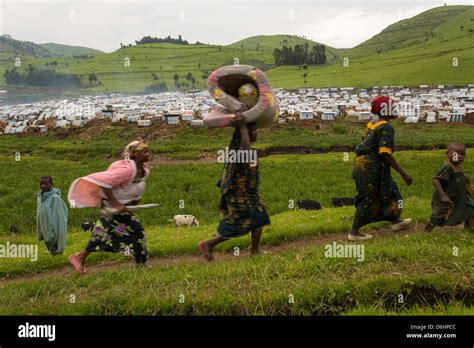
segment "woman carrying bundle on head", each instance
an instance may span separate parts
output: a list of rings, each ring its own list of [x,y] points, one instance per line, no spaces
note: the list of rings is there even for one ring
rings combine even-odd
[[[238,163],[226,160],[222,177],[218,184],[221,190],[221,195],[219,203],[219,209],[224,216],[217,228],[218,235],[210,240],[202,241],[198,244],[198,249],[207,261],[213,260],[212,252],[215,246],[231,238],[239,237],[251,232],[252,245],[251,246],[251,253],[255,254],[259,253],[259,245],[263,227],[270,224],[270,220],[265,208],[260,199],[258,191],[259,181],[259,172],[258,165],[249,161]],[[257,133],[255,124],[246,125],[243,116],[239,114],[234,117],[233,124],[235,127],[229,148],[229,151],[257,151],[252,149],[250,143],[256,141],[257,137]],[[247,158],[254,157],[248,154]]]
[[[412,219],[399,220],[404,203],[396,183],[391,176],[391,168],[397,171],[403,178],[407,185],[411,185],[413,180],[396,161],[393,155],[395,148],[395,131],[390,121],[396,118],[393,105],[393,100],[386,96],[380,96],[372,100],[371,112],[379,117],[368,123],[363,142],[355,147],[356,156],[352,176],[355,182],[357,191],[356,202],[356,212],[352,229],[348,236],[348,240],[366,240],[372,238],[372,235],[359,233],[359,229],[368,224],[380,221],[390,221],[392,230],[400,230],[407,227],[411,223]]]
[[[209,91],[219,104],[208,116],[204,118],[204,123],[210,128],[230,126],[235,127],[228,150],[232,155],[226,158],[222,177],[218,184],[221,190],[219,209],[223,214],[223,218],[217,228],[217,236],[209,240],[201,241],[198,245],[198,249],[204,258],[209,261],[213,260],[212,252],[215,246],[229,239],[251,233],[252,244],[251,253],[256,255],[259,251],[259,246],[263,227],[270,224],[270,220],[266,210],[261,201],[258,190],[260,177],[256,157],[256,150],[251,148],[251,143],[257,140],[257,128],[268,126],[278,117],[279,108],[276,99],[265,75],[262,71],[251,66],[241,65],[223,67],[214,71],[209,77],[208,84]],[[239,162],[239,153],[244,155]]]
[[[134,257],[137,265],[144,265],[147,258],[146,239],[142,225],[132,212],[128,211],[126,206],[138,205],[145,188],[145,180],[149,174],[149,169],[146,164],[150,159],[148,145],[140,139],[127,145],[124,152],[124,159],[112,163],[106,171],[92,174],[75,180],[69,189],[68,198],[73,208],[96,207],[106,208],[113,211],[112,215],[101,213],[100,219],[94,227],[93,234],[85,250],[69,257],[69,261],[76,271],[80,273],[85,273],[84,263],[89,254],[96,251],[109,252],[130,252]]]
[[[279,105],[274,93],[266,76],[263,71],[252,66],[246,65],[232,65],[222,67],[214,71],[209,75],[208,84],[208,89],[211,96],[215,99],[218,104],[203,120],[205,125],[210,128],[217,128],[221,127],[232,126],[235,114],[240,112],[244,118],[246,124],[256,123],[257,128],[267,127],[278,119],[279,111]]]

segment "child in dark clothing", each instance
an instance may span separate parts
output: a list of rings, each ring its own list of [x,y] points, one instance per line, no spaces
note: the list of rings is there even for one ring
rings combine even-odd
[[[463,171],[461,164],[464,162],[466,154],[466,145],[459,143],[449,143],[446,154],[449,161],[441,168],[433,179],[433,183],[435,191],[432,197],[432,213],[429,223],[425,226],[425,231],[430,232],[435,226],[454,226],[464,223],[466,228],[474,228],[474,197],[473,192],[470,186],[470,179]]]
[[[37,236],[39,241],[44,240],[49,252],[53,255],[62,254],[66,248],[68,211],[67,207],[61,197],[61,191],[57,188],[53,188],[53,178],[50,176],[44,176],[40,178],[40,190],[37,194]]]

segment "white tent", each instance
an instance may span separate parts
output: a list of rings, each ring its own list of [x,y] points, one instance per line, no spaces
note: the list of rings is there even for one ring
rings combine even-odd
[[[190,124],[192,125],[190,126],[204,126],[204,124],[202,120],[196,119],[194,120],[192,120]]]
[[[70,124],[70,122],[66,120],[57,120],[56,122],[56,126],[58,127],[65,128],[69,126]]]

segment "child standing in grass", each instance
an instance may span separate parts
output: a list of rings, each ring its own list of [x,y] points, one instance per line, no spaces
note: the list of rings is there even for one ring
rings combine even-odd
[[[213,260],[212,252],[215,246],[229,239],[241,236],[251,232],[252,243],[251,250],[252,255],[259,253],[259,245],[263,227],[270,224],[270,220],[265,208],[262,203],[258,194],[259,178],[259,173],[258,166],[247,163],[234,163],[229,161],[225,163],[224,172],[219,184],[221,191],[221,195],[219,207],[224,216],[217,229],[218,236],[210,240],[202,241],[198,244],[198,249],[207,261]],[[257,137],[256,127],[254,124],[248,125],[245,124],[245,119],[240,113],[234,117],[233,124],[235,128],[229,148],[231,150],[237,150],[256,151],[251,148],[250,142],[255,142]]]
[[[68,210],[66,205],[62,199],[60,189],[53,187],[53,178],[50,176],[44,176],[40,178],[40,190],[37,194],[37,236],[39,241],[44,240],[49,251],[53,256],[64,252],[66,245]]]
[[[435,191],[432,197],[432,213],[429,223],[425,226],[425,231],[430,232],[437,226],[454,226],[464,223],[466,228],[474,228],[474,196],[470,184],[470,179],[463,171],[461,164],[464,162],[466,154],[466,147],[464,144],[455,142],[448,145],[446,154],[448,160],[438,172],[433,179],[433,183]]]

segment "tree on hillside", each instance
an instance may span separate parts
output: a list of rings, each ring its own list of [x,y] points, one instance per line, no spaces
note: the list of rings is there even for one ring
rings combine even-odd
[[[96,83],[98,80],[96,75],[94,74],[89,74],[88,79],[90,84]]]
[[[147,93],[157,93],[164,92],[168,91],[168,88],[165,82],[161,82],[150,86],[145,87],[144,92]]]
[[[19,84],[21,81],[21,77],[19,73],[17,72],[16,67],[11,70],[12,71],[7,70],[5,71],[4,76],[7,84],[14,84],[12,85]]]
[[[275,63],[277,66],[282,65],[282,50],[275,48],[273,51],[273,55]]]
[[[187,45],[190,43],[186,40],[183,40],[181,35],[179,35],[178,39],[172,38],[169,34],[165,39],[148,36],[144,36],[141,40],[137,40],[135,41],[136,45],[142,44],[161,43],[171,43],[183,45]]]
[[[274,61],[277,66],[282,65],[290,65],[313,64],[322,64],[326,63],[326,59],[325,46],[317,44],[313,46],[310,51],[309,43],[304,45],[300,44],[296,44],[294,48],[286,46],[282,46],[282,49],[276,48],[273,51]]]
[[[7,84],[34,86],[44,86],[67,87],[81,87],[81,78],[75,74],[70,74],[58,73],[53,70],[41,70],[30,67],[27,73],[19,74],[16,70],[16,68],[10,71],[6,70],[4,74],[5,80]]]
[[[174,83],[176,88],[179,88],[180,85],[179,80],[179,76],[176,72],[173,76]]]

